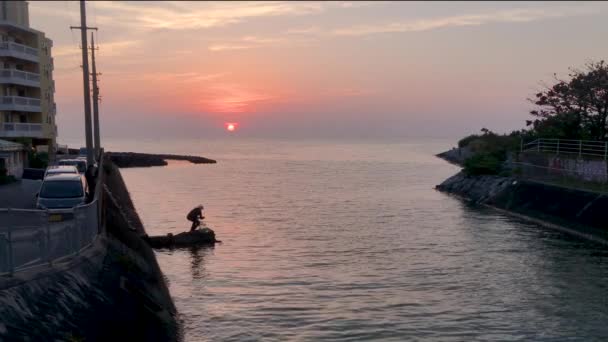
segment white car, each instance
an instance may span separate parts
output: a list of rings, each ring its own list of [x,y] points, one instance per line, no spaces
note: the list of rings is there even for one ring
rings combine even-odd
[[[37,195],[36,207],[39,209],[63,209],[72,208],[78,205],[85,203],[88,195],[88,187],[84,176],[77,174],[65,174],[60,174],[50,175],[44,179]]]
[[[86,172],[87,168],[87,161],[82,159],[62,159],[57,162],[58,165],[70,165],[75,166],[78,170],[79,173],[83,174]]]
[[[55,165],[47,167],[44,176],[45,179],[48,175],[50,175],[67,173],[70,174],[79,174],[78,170],[75,166],[71,165]]]

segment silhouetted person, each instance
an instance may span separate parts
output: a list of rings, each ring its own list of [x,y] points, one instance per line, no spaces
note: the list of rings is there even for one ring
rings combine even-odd
[[[97,174],[96,169],[93,165],[89,165],[85,173],[85,177],[89,190],[88,198],[88,202],[91,202],[94,198],[95,194],[96,182],[96,178]]]
[[[198,219],[204,219],[204,216],[202,215],[203,205],[199,205],[193,209],[188,213],[187,218],[190,221],[192,221],[192,225],[190,231],[193,231],[200,226],[200,220]]]

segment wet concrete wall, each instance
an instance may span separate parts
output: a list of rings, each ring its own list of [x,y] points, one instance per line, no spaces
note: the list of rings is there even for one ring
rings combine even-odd
[[[594,158],[585,156],[579,156],[575,154],[561,154],[557,155],[537,152],[527,152],[519,154],[518,159],[519,162],[531,164],[542,167],[540,168],[531,168],[521,167],[524,174],[529,173],[533,176],[542,176],[542,174],[549,176],[558,175],[575,177],[581,180],[595,182],[604,182],[608,181],[608,169],[606,161],[598,157]]]
[[[494,176],[468,176],[461,172],[437,186],[438,190],[457,195],[475,203],[491,206],[533,221],[585,238],[608,244],[608,226],[605,219],[605,214],[608,210],[608,198],[605,194],[571,189],[528,181],[517,180],[513,178]]]

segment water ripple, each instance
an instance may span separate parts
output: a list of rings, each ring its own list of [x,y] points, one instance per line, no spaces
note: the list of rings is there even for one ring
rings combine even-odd
[[[603,341],[608,334],[608,251],[603,247],[488,210],[472,206],[433,190],[433,186],[456,171],[454,167],[432,157],[432,153],[415,144],[374,144],[336,145],[252,143],[248,146],[236,142],[218,147],[218,165],[182,165],[178,167],[123,170],[124,175],[139,212],[150,234],[184,231],[190,226],[183,218],[188,208],[204,202],[208,224],[225,243],[212,248],[157,251],[157,256],[170,285],[187,341],[319,341],[352,341],[371,340],[394,341]],[[188,145],[183,151],[191,151],[194,145]]]

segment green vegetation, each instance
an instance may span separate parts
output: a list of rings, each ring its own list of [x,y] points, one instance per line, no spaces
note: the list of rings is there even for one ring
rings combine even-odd
[[[564,80],[554,77],[556,83],[535,94],[533,99],[528,100],[538,107],[530,112],[537,119],[527,121],[527,125],[531,127],[532,133],[538,137],[546,137],[566,139],[597,140],[606,140],[607,136],[608,110],[608,65],[603,61],[586,63],[584,70],[570,69],[569,79]]]
[[[49,162],[49,158],[48,153],[44,152],[39,152],[39,153],[31,151],[28,154],[29,163],[29,167],[34,168],[45,168],[47,167]]]
[[[464,170],[466,174],[471,175],[488,175],[497,174],[501,171],[501,167],[502,161],[490,154],[486,153],[479,153],[466,160],[464,164]]]
[[[551,138],[585,140],[608,140],[608,65],[604,61],[587,63],[583,70],[570,69],[569,78],[565,80],[554,77],[555,85],[546,87],[528,100],[537,107],[529,113],[536,119],[526,121],[528,128],[502,135],[497,134],[485,128],[481,129],[481,134],[472,134],[458,141],[458,147],[468,149],[475,154],[464,163],[464,171],[470,175],[506,173],[502,166],[510,153],[519,150],[522,140],[527,142],[540,138]]]
[[[0,167],[0,185],[11,183],[15,181],[17,180],[11,175],[9,175],[8,176],[6,168],[2,167]]]

